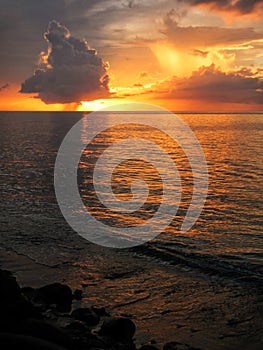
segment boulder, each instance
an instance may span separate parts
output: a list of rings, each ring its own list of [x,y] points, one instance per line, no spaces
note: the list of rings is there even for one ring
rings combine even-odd
[[[91,309],[100,317],[106,316],[109,317],[111,316],[106,310],[104,307],[96,306],[92,306]]]
[[[70,309],[72,303],[73,297],[71,289],[69,286],[59,283],[53,283],[37,289],[36,294],[36,300],[42,302],[49,305],[54,304],[56,304],[59,309],[63,309],[67,310]]]
[[[65,330],[70,331],[76,332],[74,331],[80,332],[84,332],[86,331],[86,327],[84,322],[77,320],[76,320],[72,322],[65,327]]]
[[[19,299],[17,300],[9,301],[2,305],[1,304],[0,325],[2,330],[12,330],[13,325],[20,321],[28,318],[32,318],[41,319],[42,317],[41,312],[29,302],[23,299]]]
[[[136,327],[134,323],[130,319],[122,317],[109,317],[104,320],[100,330],[99,334],[103,336],[109,337],[118,341],[125,343],[131,342],[136,330]]]
[[[19,349],[34,350],[65,350],[65,348],[38,338],[36,338],[29,336],[15,334],[7,333],[0,333],[0,338],[1,350],[15,350]]]
[[[21,291],[16,279],[12,274],[11,272],[4,270],[0,270],[0,304],[5,303],[6,300],[12,300],[20,297],[21,295]]]
[[[22,288],[21,289],[21,294],[28,300],[33,301],[35,297],[36,293],[35,289],[31,287],[24,287]]]
[[[97,349],[104,350],[115,349],[115,347],[108,344],[105,340],[101,339],[95,335],[93,334],[89,334],[85,341],[86,346],[85,349]]]
[[[13,325],[22,320],[28,318],[41,318],[42,316],[39,310],[35,307],[21,294],[21,290],[15,278],[10,271],[0,270],[0,329],[6,331],[12,330]]]
[[[163,350],[201,350],[196,348],[189,346],[191,345],[185,344],[184,344],[177,342],[173,341],[175,342],[170,342],[164,345]]]
[[[98,324],[100,320],[100,318],[95,311],[89,308],[77,308],[79,309],[75,309],[71,314],[71,316],[77,320],[79,320],[85,322],[86,325],[90,326],[94,326]]]
[[[26,335],[45,340],[50,342],[64,347],[68,349],[71,349],[73,345],[72,340],[67,333],[66,333],[61,329],[46,322],[41,320],[31,319],[26,319],[16,325],[15,332],[21,334]]]

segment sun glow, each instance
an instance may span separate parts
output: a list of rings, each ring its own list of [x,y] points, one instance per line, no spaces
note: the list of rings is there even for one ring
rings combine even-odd
[[[210,65],[212,62],[208,56],[197,56],[193,55],[189,52],[177,50],[173,47],[163,43],[159,43],[151,46],[151,48],[156,57],[157,58],[162,69],[165,73],[171,76],[176,76],[181,77],[186,76],[190,76],[193,70],[197,69],[203,65]]]
[[[92,101],[82,101],[80,105],[78,106],[77,111],[97,111],[102,109],[106,109],[111,106],[122,104],[126,102],[126,100],[117,98],[113,99],[100,99]]]
[[[209,66],[214,63],[216,66],[220,66],[221,70],[227,71],[230,69],[235,59],[235,53],[231,53],[223,50],[225,48],[219,47],[209,48],[207,51],[198,49],[189,52],[184,50],[180,51],[169,45],[165,43],[158,43],[150,47],[158,60],[163,72],[169,76],[188,77],[192,75],[192,72],[197,70],[203,66]]]

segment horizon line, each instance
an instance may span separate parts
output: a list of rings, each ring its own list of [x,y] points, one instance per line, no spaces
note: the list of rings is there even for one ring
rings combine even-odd
[[[168,111],[163,110],[157,111],[145,110],[139,111],[132,111],[108,110],[93,110],[81,111],[59,110],[60,111],[54,110],[4,110],[0,110],[0,114],[5,112],[10,113],[83,113],[81,114],[88,113],[94,113],[92,112],[99,113],[145,113],[164,114],[168,113],[181,114],[262,114],[263,110],[255,111],[201,111],[174,111],[166,110]]]

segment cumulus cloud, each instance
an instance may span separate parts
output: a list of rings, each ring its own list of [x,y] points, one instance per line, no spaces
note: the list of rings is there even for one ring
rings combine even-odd
[[[263,80],[258,77],[247,69],[225,73],[213,64],[208,67],[201,67],[188,78],[180,78],[174,77],[170,80],[165,81],[161,83],[155,88],[156,94],[163,99],[173,99],[196,100],[209,102],[222,103],[263,104]]]
[[[225,11],[225,12],[229,11],[238,12],[241,14],[247,14],[256,13],[259,9],[260,7],[262,10],[263,5],[263,1],[261,0],[235,0],[237,1],[229,0],[178,0],[181,2],[186,2],[194,6],[203,6],[208,7],[212,10],[221,11]]]
[[[39,67],[30,78],[26,79],[22,84],[20,93],[38,93],[38,97],[44,102],[48,104],[53,103],[64,103],[79,102],[83,100],[92,100],[98,98],[102,98],[109,97],[109,77],[107,74],[108,64],[104,62],[97,54],[95,50],[90,48],[86,40],[81,40],[72,36],[66,27],[55,21],[49,23],[48,29],[44,36],[49,45],[48,53],[42,52],[40,55]]]

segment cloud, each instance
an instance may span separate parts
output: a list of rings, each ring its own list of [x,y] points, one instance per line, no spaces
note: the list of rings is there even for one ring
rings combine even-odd
[[[141,71],[138,76],[139,79],[144,78],[149,76],[149,72],[147,71]]]
[[[128,3],[128,7],[131,8],[135,8],[140,6],[138,1],[134,0],[129,0]]]
[[[0,87],[0,92],[1,92],[9,87],[9,84],[7,83],[1,86]]]
[[[259,104],[263,104],[263,80],[247,69],[227,73],[223,72],[213,64],[208,67],[201,67],[188,78],[180,78],[174,77],[170,80],[168,80],[156,85],[155,90],[156,97],[164,99],[172,99],[195,100],[208,102],[221,103]]]
[[[137,38],[137,42],[142,44],[149,45],[157,58],[163,71],[167,74],[179,76],[189,76],[195,70],[203,66],[208,66],[214,63],[217,67],[218,65],[225,71],[245,65],[245,59],[249,58],[252,62],[247,63],[250,65],[254,61],[257,66],[261,58],[257,58],[259,53],[255,51],[258,44],[263,42],[263,33],[251,27],[238,27],[200,26],[194,26],[190,25],[186,26],[179,25],[173,11],[168,11],[164,17],[160,31],[164,36],[162,39],[153,41]]]
[[[208,57],[206,56],[210,53],[208,51],[204,51],[196,49],[193,49],[190,53],[191,55],[195,56]]]
[[[43,35],[49,44],[49,48],[48,53],[41,53],[40,58],[39,67],[31,77],[25,80],[22,84],[20,93],[38,93],[38,97],[44,102],[48,104],[53,103],[64,103],[79,102],[83,100],[90,100],[109,97],[109,78],[107,74],[108,65],[98,56],[95,50],[90,48],[85,40],[74,38],[66,27],[55,21],[51,21],[48,27],[48,31]]]
[[[214,26],[179,26],[177,21],[174,18],[170,11],[166,15],[163,20],[164,24],[164,28],[160,31],[166,36],[170,43],[171,43],[178,48],[203,48],[219,46],[227,46],[236,44],[240,44],[254,40],[259,40],[263,39],[263,34],[257,32],[252,28],[248,27],[240,28],[218,27]]]
[[[230,11],[237,12],[241,14],[248,14],[255,13],[261,8],[262,10],[263,5],[263,1],[261,0],[235,0],[237,1],[229,0],[179,0],[179,2],[186,2],[193,6],[202,6],[207,7],[212,10],[218,11],[222,11],[226,12]]]

